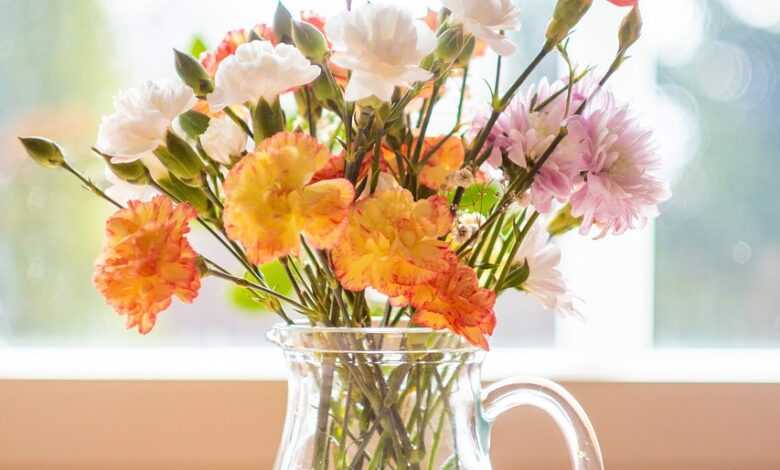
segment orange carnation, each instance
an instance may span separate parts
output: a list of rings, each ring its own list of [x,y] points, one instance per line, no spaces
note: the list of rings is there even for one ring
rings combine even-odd
[[[462,167],[465,157],[465,150],[461,139],[453,136],[447,137],[437,136],[439,137],[425,137],[420,154],[420,160],[425,159],[424,164],[418,174],[418,179],[421,184],[433,190],[440,190],[447,182],[447,178]],[[386,166],[394,173],[398,175],[398,163],[395,155],[388,147],[383,147],[382,151]],[[416,147],[416,138],[410,147],[404,146],[403,150],[409,159],[413,157],[412,153]],[[428,153],[436,149],[427,159]],[[446,140],[442,144],[442,138]]]
[[[313,175],[327,165],[332,156],[325,146],[318,143],[314,138],[302,133],[279,133],[259,143],[254,154],[247,155],[232,168],[224,183],[225,197],[223,220],[229,237],[242,243],[251,262],[261,264],[272,261],[279,257],[298,253],[300,247],[299,238],[302,233],[317,248],[332,248],[343,231],[354,195],[354,188],[348,180],[340,178],[312,182]]]
[[[185,237],[189,230],[188,222],[197,216],[196,211],[187,203],[175,205],[166,196],[157,196],[148,202],[130,201],[127,209],[121,209],[108,219],[106,225],[106,241],[102,253],[97,261],[93,281],[96,287],[117,312],[127,316],[127,328],[138,327],[139,333],[146,334],[154,327],[157,314],[166,309],[174,296],[189,304],[197,295],[200,285],[200,276],[197,265],[197,255]]]
[[[416,310],[412,317],[412,324],[439,329],[447,328],[457,334],[465,337],[469,342],[486,350],[490,348],[484,335],[491,335],[495,327],[496,320],[493,308],[497,297],[494,291],[479,287],[478,279],[474,270],[458,261],[457,256],[449,256],[449,268],[439,273],[427,283],[410,289],[407,294],[408,300]]]
[[[418,176],[420,183],[425,186],[431,189],[436,190],[440,189],[446,182],[448,177],[459,169],[463,165],[465,154],[463,144],[460,138],[452,136],[446,139],[425,163]],[[425,158],[428,153],[441,143],[443,137],[429,137],[424,139],[420,159]]]
[[[440,271],[448,269],[447,257],[450,253],[445,242],[438,239],[448,233],[452,220],[446,199],[438,195],[414,202],[412,194],[404,188],[395,187],[385,189],[357,202],[350,216],[346,231],[341,241],[332,251],[332,259],[337,277],[344,288],[357,292],[370,286],[392,297],[403,295],[409,287],[431,280]]]

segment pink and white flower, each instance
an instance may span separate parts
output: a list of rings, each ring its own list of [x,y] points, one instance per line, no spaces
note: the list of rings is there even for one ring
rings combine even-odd
[[[383,101],[389,101],[396,86],[408,86],[413,82],[429,80],[433,74],[419,66],[422,59],[434,50],[436,43],[435,35],[424,22],[415,20],[409,12],[389,3],[370,3],[342,13],[328,21],[325,27],[327,36],[333,45],[334,53],[331,60],[334,64],[352,71],[345,93],[345,100],[356,101],[373,95]]]
[[[547,309],[566,314],[579,314],[574,304],[575,298],[568,289],[559,268],[561,257],[561,252],[559,247],[549,242],[549,237],[545,225],[537,221],[530,229],[523,240],[514,260],[520,266],[527,264],[529,275],[519,288],[538,301]]]
[[[581,233],[587,234],[594,225],[601,229],[600,237],[610,232],[620,234],[629,229],[640,228],[651,218],[658,215],[658,204],[671,196],[668,187],[656,174],[661,163],[652,146],[651,134],[630,117],[627,106],[618,106],[610,93],[604,91],[603,105],[589,109],[584,116],[572,118],[570,125],[583,139],[583,181],[571,197],[572,216],[582,217]]]
[[[533,165],[545,152],[555,138],[561,127],[586,97],[576,88],[572,95],[572,100],[567,111],[566,104],[567,96],[564,92],[541,109],[535,109],[538,104],[543,103],[557,91],[565,87],[565,83],[560,81],[551,85],[543,79],[537,86],[531,87],[526,95],[516,97],[498,119],[488,138],[488,144],[493,146],[493,151],[487,163],[496,167],[502,166],[502,154],[506,154],[509,160],[520,168],[530,170]],[[547,213],[551,211],[553,201],[565,202],[572,193],[582,167],[582,149],[581,138],[570,128],[569,133],[546,161],[534,179],[531,189],[531,203],[538,212]],[[475,128],[481,128],[486,120],[483,116],[475,121]]]

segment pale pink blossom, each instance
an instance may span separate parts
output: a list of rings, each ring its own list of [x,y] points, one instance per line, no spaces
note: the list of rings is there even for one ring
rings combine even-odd
[[[584,165],[582,173],[583,180],[571,198],[572,214],[576,217],[582,217],[581,233],[587,234],[594,224],[601,230],[600,237],[610,232],[620,234],[629,229],[640,228],[651,218],[658,214],[658,204],[671,196],[668,187],[656,174],[660,161],[654,150],[650,132],[642,128],[630,115],[627,107],[617,105],[612,95],[604,90],[602,104],[587,111],[584,116],[572,118],[569,127],[582,136],[584,146],[582,158]]]
[[[566,314],[579,314],[574,304],[575,298],[567,287],[559,267],[561,259],[561,252],[559,247],[551,243],[546,229],[546,225],[538,221],[530,229],[523,240],[514,260],[520,266],[527,264],[528,268],[528,277],[519,288],[541,303],[547,309]]]
[[[488,164],[498,167],[502,167],[504,155],[513,164],[522,169],[530,170],[535,162],[542,156],[555,138],[561,127],[583,101],[585,97],[579,86],[574,89],[571,102],[567,110],[567,94],[563,93],[539,110],[535,108],[565,86],[565,82],[559,81],[551,85],[543,79],[538,85],[531,88],[526,95],[515,98],[497,120],[487,140],[487,145],[493,145],[493,150],[488,160]],[[553,201],[565,202],[571,194],[577,181],[582,164],[581,157],[582,151],[581,138],[570,130],[568,134],[546,161],[534,179],[531,189],[531,203],[538,212],[547,213],[553,209]],[[475,122],[475,128],[482,128],[486,121],[486,117],[479,117]]]

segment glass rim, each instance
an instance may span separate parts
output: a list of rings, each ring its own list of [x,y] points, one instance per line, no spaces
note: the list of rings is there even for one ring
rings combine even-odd
[[[381,326],[359,327],[346,327],[311,325],[305,320],[298,320],[291,324],[285,323],[277,323],[269,329],[266,336],[271,342],[285,350],[330,353],[400,354],[439,353],[471,353],[483,351],[482,349],[468,342],[465,338],[445,329],[437,329],[421,326]],[[437,338],[452,338],[456,343],[449,345],[439,345],[430,348],[408,349],[384,342],[379,348],[357,349],[345,349],[295,344],[290,339],[296,335],[298,338],[322,334],[331,337],[346,335],[358,335],[384,337],[425,336]]]

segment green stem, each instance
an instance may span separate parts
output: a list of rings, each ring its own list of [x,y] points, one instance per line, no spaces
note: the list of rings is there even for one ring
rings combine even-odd
[[[548,53],[553,49],[553,45],[546,43],[537,55],[516,80],[512,84],[499,101],[498,103],[494,103],[494,109],[489,118],[486,124],[479,133],[470,151],[470,160],[480,152],[498,118],[511,101],[518,89],[527,79],[533,71],[541,62]]]
[[[463,73],[458,104],[456,116],[456,127],[460,126],[462,116],[463,108],[467,86],[467,82],[469,71],[469,67],[467,64],[464,68]]]
[[[315,138],[317,137],[317,133],[316,122],[314,118],[312,110],[311,97],[311,92],[308,85],[303,87],[306,104],[306,108],[307,118],[310,135]]]
[[[110,203],[116,207],[120,209],[125,208],[123,206],[113,199],[107,195],[104,191],[99,188],[89,179],[84,176],[72,167],[66,162],[62,162],[62,167],[67,171],[74,175],[78,179],[92,192]]]
[[[224,109],[225,114],[239,126],[248,136],[254,140],[254,135],[251,129],[247,123],[240,117],[227,105]]]
[[[505,280],[514,259],[522,243],[530,229],[539,217],[539,212],[534,211],[530,218],[526,221],[522,231],[518,237],[514,241],[514,243],[504,264],[495,286],[497,291],[499,290]]]
[[[416,164],[419,160],[428,126],[430,122],[433,110],[435,106],[440,86],[439,82],[435,81],[433,87],[432,93],[429,100],[425,115],[417,137],[414,153],[411,161]]]
[[[494,86],[494,92],[497,96],[499,93],[500,81],[502,65],[502,57],[503,56],[499,55],[497,57],[495,77]],[[502,34],[503,36],[503,31]]]
[[[320,399],[318,409],[318,413],[315,438],[315,458],[314,463],[317,470],[327,470],[328,438],[327,434],[329,413],[334,374],[334,363],[333,358],[324,358],[322,365],[322,373],[320,387]]]
[[[254,283],[242,278],[216,271],[209,270],[209,274],[229,281],[242,287],[251,288],[272,296],[291,305],[305,313],[318,314],[299,302],[291,298],[277,292],[267,287]],[[288,318],[284,319],[290,324],[294,323]]]

